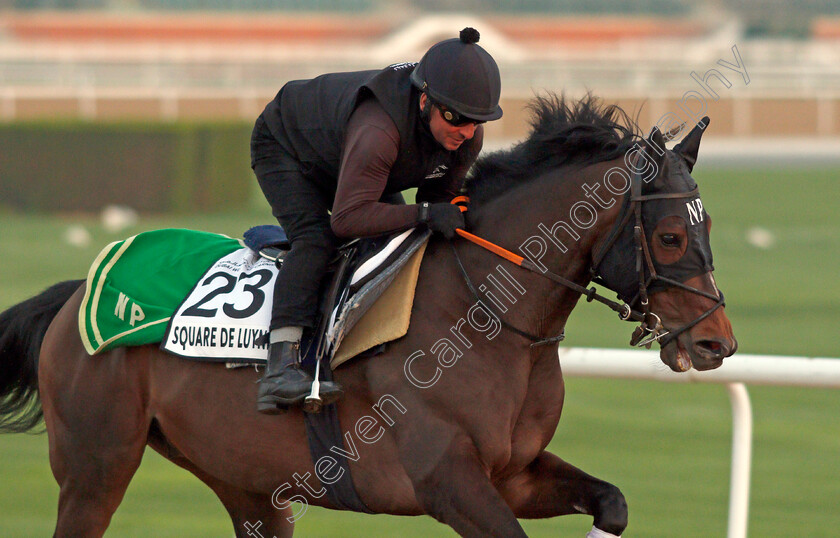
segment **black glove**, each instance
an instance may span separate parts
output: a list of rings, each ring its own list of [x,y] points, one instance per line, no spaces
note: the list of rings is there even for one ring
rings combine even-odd
[[[441,233],[448,239],[454,238],[456,234],[455,230],[458,228],[465,229],[465,221],[459,206],[447,203],[434,203],[436,204],[422,203],[420,209],[420,221],[428,226],[432,231]]]

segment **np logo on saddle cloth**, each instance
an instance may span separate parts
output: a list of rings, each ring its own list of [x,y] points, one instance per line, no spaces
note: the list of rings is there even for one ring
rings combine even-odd
[[[108,246],[98,256],[89,272],[86,292],[79,315],[82,339],[90,355],[119,346],[133,346],[160,342],[162,349],[187,358],[222,362],[261,363],[267,359],[267,337],[277,265],[274,257],[282,258],[288,244],[280,226],[262,226],[246,232],[244,242],[221,235],[177,229],[146,232]],[[429,233],[421,230],[410,230],[394,236],[362,241],[357,247],[359,254],[349,272],[338,302],[331,312],[321,356],[326,356],[334,367],[368,349],[403,336],[407,332],[416,281]],[[272,256],[260,255],[259,249],[274,245]]]

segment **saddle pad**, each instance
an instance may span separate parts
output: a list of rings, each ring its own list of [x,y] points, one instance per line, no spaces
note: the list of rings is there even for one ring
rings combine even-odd
[[[219,234],[179,229],[165,229],[142,233],[124,240],[112,243],[103,249],[94,261],[88,273],[85,293],[79,313],[80,335],[87,352],[92,355],[116,347],[160,342],[172,313],[210,266],[220,258],[242,247],[240,241]]]
[[[330,365],[333,369],[361,353],[380,344],[398,339],[405,335],[408,330],[416,285],[422,260],[427,244],[425,239],[399,271],[393,280],[375,301],[350,328],[346,336],[340,340],[330,361]]]

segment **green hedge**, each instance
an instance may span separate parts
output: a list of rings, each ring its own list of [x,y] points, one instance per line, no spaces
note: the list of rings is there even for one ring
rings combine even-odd
[[[24,211],[97,211],[109,204],[127,205],[141,211],[160,212],[187,212],[237,209],[247,207],[254,180],[250,167],[249,143],[251,126],[243,123],[111,123],[75,122],[21,122],[0,124],[0,205]]]

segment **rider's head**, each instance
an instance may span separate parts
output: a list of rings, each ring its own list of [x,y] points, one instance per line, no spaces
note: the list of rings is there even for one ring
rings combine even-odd
[[[501,86],[499,69],[492,57],[481,47],[476,44],[479,39],[479,32],[472,28],[466,28],[460,32],[460,37],[439,42],[429,49],[411,74],[411,81],[423,94],[421,105],[425,115],[432,123],[436,119],[432,114],[432,109],[436,109],[442,120],[452,127],[473,126],[488,121],[499,119],[503,115],[499,102]]]

